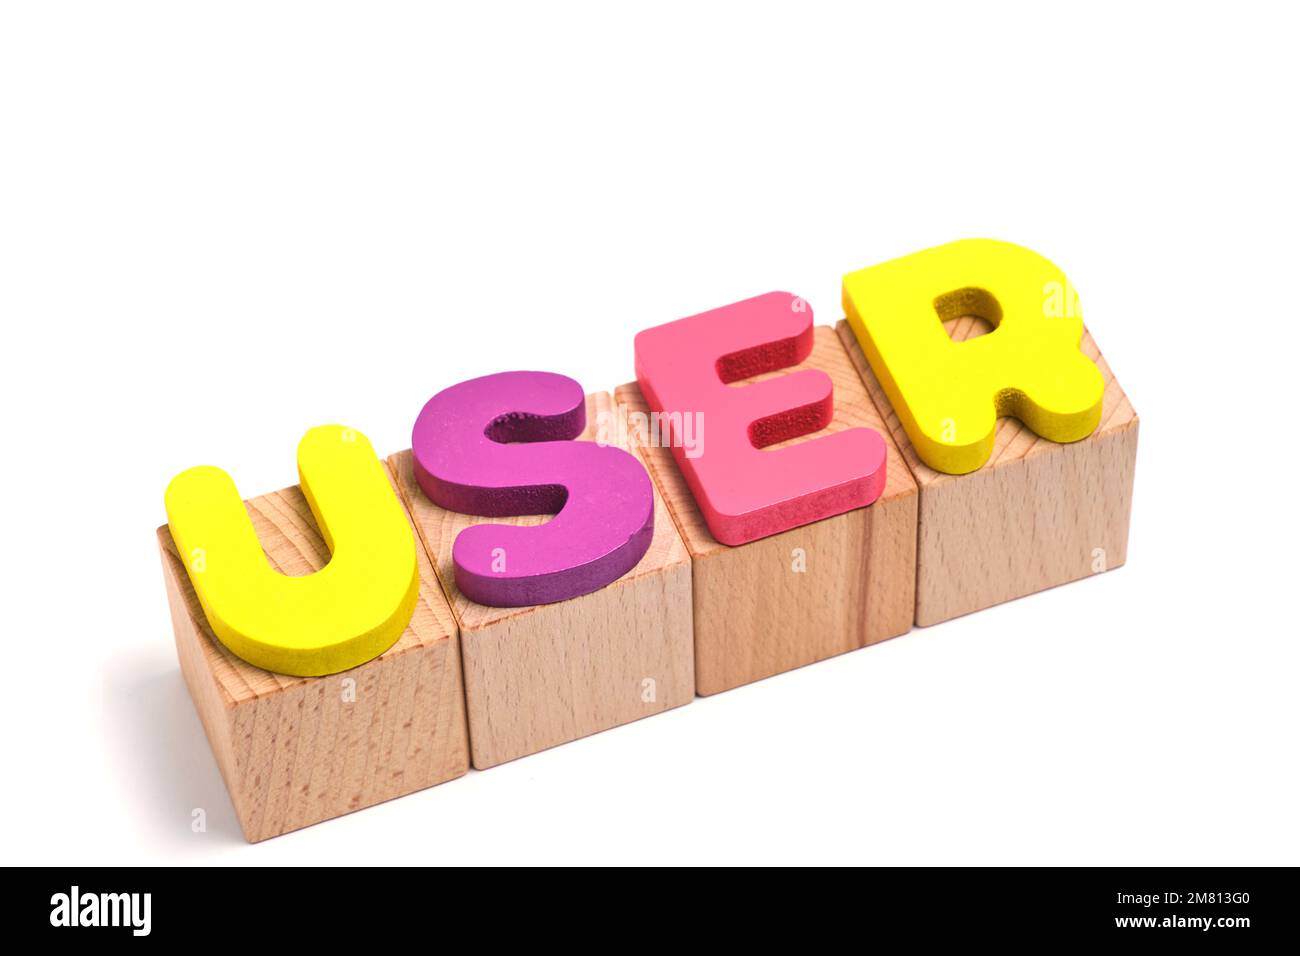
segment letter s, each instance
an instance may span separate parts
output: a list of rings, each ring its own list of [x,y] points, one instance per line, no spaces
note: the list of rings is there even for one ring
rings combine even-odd
[[[509,607],[557,602],[600,589],[632,569],[646,552],[653,536],[654,500],[648,473],[636,458],[624,450],[576,440],[586,425],[585,395],[575,380],[554,373],[518,371],[480,377],[445,389],[427,402],[412,429],[413,470],[420,486],[433,502],[452,511],[487,516],[554,514],[552,521],[534,527],[483,523],[463,530],[452,547],[456,585],[471,600],[490,606]]]

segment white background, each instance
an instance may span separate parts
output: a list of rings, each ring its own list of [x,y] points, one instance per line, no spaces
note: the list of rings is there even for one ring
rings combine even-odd
[[[806,2],[782,6],[655,3],[636,15],[605,5],[476,6],[469,12],[380,4],[6,4],[0,18],[0,315],[4,417],[0,856],[19,863],[736,862],[1195,864],[1300,863],[1296,604],[1296,188],[1294,27],[1249,6],[938,4],[843,9]],[[1063,266],[1080,292],[1087,322],[1143,419],[1128,565],[1116,572],[1010,603],[258,845],[246,845],[177,667],[154,537],[170,476],[199,462],[225,466],[248,496],[293,483],[295,443],[309,425],[341,421],[365,431],[383,453],[407,447],[414,414],[434,391],[467,377],[521,367],[567,372],[593,391],[631,380],[635,331],[775,288],[805,296],[822,324],[837,321],[842,273],[968,235],[1027,244]],[[208,832],[190,832],[194,807],[207,809]]]

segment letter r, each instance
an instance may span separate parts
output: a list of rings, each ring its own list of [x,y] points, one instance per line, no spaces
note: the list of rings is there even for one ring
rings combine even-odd
[[[843,281],[843,301],[847,320],[919,457],[932,468],[950,474],[964,474],[980,468],[992,453],[998,416],[1015,416],[1040,436],[1059,443],[1085,439],[1100,423],[1104,385],[1099,369],[1079,350],[1084,324],[1065,275],[1049,261],[1024,247],[992,240],[961,240],[848,274]],[[996,326],[992,333],[959,343],[948,338],[941,321],[972,314]]]

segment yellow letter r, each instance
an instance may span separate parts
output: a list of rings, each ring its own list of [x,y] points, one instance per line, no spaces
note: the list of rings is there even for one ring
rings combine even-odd
[[[1014,416],[1043,438],[1059,442],[1074,442],[1089,436],[1100,422],[1104,383],[1098,368],[1079,350],[1084,325],[1066,277],[1054,264],[1028,249],[1001,241],[970,239],[936,247],[846,275],[843,282],[843,302],[849,324],[920,458],[930,467],[949,474],[964,474],[981,468],[992,452],[998,416]],[[961,316],[977,316],[996,326],[992,333],[959,343],[949,338],[941,322]]]

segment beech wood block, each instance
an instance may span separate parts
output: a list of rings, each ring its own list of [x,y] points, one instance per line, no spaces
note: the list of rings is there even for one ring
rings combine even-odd
[[[417,547],[421,591],[412,618],[397,642],[379,657],[347,671],[320,677],[293,677],[262,670],[235,656],[216,639],[203,613],[167,525],[157,529],[164,574],[181,668],[248,841],[256,842],[459,777],[468,770],[468,747],[460,657],[455,622],[427,555]],[[321,569],[331,557],[300,488],[295,486],[244,502],[272,566],[286,575],[302,575]]]
[[[830,425],[819,432],[769,446],[773,449],[861,425],[879,431],[887,447],[885,490],[873,504],[732,548],[712,536],[669,448],[648,446],[633,417],[633,437],[690,553],[693,573],[696,691],[702,695],[713,694],[906,633],[911,628],[914,600],[918,490],[898,449],[832,327],[816,327],[814,350],[803,363],[737,383],[734,388],[808,368],[824,370],[833,381],[834,416]],[[636,382],[616,388],[616,400],[625,415],[648,415],[648,407]],[[703,441],[707,453],[707,421]]]
[[[1139,424],[1136,413],[1086,328],[1083,333],[1081,351],[1097,364],[1105,381],[1101,423],[1089,438],[1064,445],[1039,437],[1014,418],[999,418],[993,452],[985,466],[963,476],[935,472],[920,460],[846,321],[841,320],[836,328],[857,370],[885,420],[921,492],[917,559],[916,624],[927,626],[1123,565],[1126,553]],[[946,322],[951,339],[961,342],[992,329],[979,318],[965,317]]]
[[[446,593],[461,634],[472,765],[481,770],[690,702],[694,695],[690,558],[657,492],[655,498],[654,534],[649,549],[632,571],[600,590],[556,603],[523,607],[490,607],[470,601],[456,586],[451,546],[462,529],[486,522],[539,526],[550,516],[482,517],[445,510],[429,500],[415,479],[410,450],[389,458],[399,488]],[[608,392],[586,396],[586,429],[579,440],[603,439],[618,445],[612,402]]]

